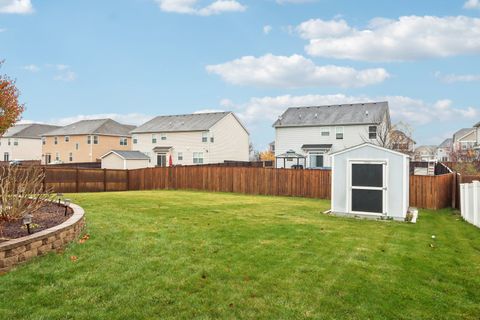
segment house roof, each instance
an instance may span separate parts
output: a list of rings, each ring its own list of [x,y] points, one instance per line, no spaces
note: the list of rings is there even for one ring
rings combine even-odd
[[[403,139],[408,140],[408,141],[414,143],[412,144],[416,144],[416,141],[415,141],[410,137],[406,135],[403,131],[396,129],[398,130],[391,130],[393,131],[389,134],[395,138],[401,138],[403,141]]]
[[[381,150],[389,152],[404,157],[410,158],[410,156],[406,154],[393,150],[386,148],[367,142],[354,146],[331,153],[330,155],[333,156],[347,152],[353,150],[365,147],[372,147]]]
[[[463,128],[454,133],[453,137],[453,141],[457,141],[463,137],[469,134],[475,130],[474,128]]]
[[[422,151],[426,151],[432,153],[432,154],[436,152],[437,146],[433,145],[422,145],[415,148],[415,153],[421,152]]]
[[[359,103],[353,104],[331,105],[303,107],[293,107],[286,110],[273,125],[273,127],[284,127],[332,125],[341,125],[364,124],[381,123],[385,116],[389,117],[389,111],[388,102],[374,102],[370,103]]]
[[[442,148],[448,148],[452,147],[453,140],[452,138],[448,138],[446,139],[437,147]]]
[[[60,128],[59,126],[31,123],[33,124],[19,124],[14,126],[7,130],[3,137],[8,138],[19,138],[36,139],[40,139],[43,134],[50,131]]]
[[[82,120],[58,129],[45,133],[44,136],[54,136],[77,135],[93,135],[91,134],[99,135],[122,136],[130,136],[129,132],[136,127],[134,126],[121,124],[111,119],[96,119],[92,120]]]
[[[233,112],[216,112],[212,113],[202,113],[178,115],[158,116],[135,129],[131,131],[132,134],[137,133],[171,132],[205,131],[208,130],[219,121],[228,115],[231,114],[238,120]],[[240,121],[239,123],[243,126]],[[245,131],[247,131],[244,126]]]
[[[103,158],[113,153],[125,160],[149,160],[150,158],[146,155],[143,153],[139,151],[116,150],[115,150],[111,150],[106,154],[101,157],[102,158]]]

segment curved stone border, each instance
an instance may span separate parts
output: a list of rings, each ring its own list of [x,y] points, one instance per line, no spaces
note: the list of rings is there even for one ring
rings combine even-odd
[[[73,215],[67,220],[61,224],[24,237],[19,238],[0,243],[0,272],[6,272],[15,266],[28,260],[34,257],[42,255],[51,251],[62,249],[67,244],[76,239],[80,234],[85,224],[84,219],[84,211],[79,205],[71,204],[70,206],[73,210]]]

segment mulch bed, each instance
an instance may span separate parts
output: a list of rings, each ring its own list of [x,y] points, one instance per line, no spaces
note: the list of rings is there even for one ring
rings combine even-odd
[[[46,229],[53,227],[62,223],[71,217],[73,213],[73,209],[68,208],[66,217],[65,214],[65,207],[56,203],[48,203],[41,209],[34,214],[32,219],[31,232],[33,234]],[[22,219],[11,221],[12,222],[3,223],[3,235],[0,231],[0,242],[7,241],[11,239],[19,238],[28,235],[27,228],[23,226]]]

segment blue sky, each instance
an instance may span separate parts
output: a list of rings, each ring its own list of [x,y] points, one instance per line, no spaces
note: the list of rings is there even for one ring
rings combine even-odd
[[[23,120],[65,124],[79,119],[109,116],[124,122],[138,124],[156,115],[187,113],[209,110],[231,110],[237,113],[246,124],[256,147],[262,150],[274,137],[273,122],[287,107],[381,100],[389,100],[393,122],[404,121],[412,126],[415,140],[420,144],[437,144],[461,127],[470,127],[480,120],[480,0],[447,1],[429,0],[375,1],[317,0],[101,0],[0,0],[0,59],[6,59],[1,71],[15,78],[27,108]]]

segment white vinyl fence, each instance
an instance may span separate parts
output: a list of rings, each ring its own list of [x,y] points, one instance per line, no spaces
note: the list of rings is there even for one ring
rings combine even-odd
[[[461,210],[461,214],[464,219],[468,222],[480,228],[480,181],[474,181],[471,183],[460,184],[460,192]]]

